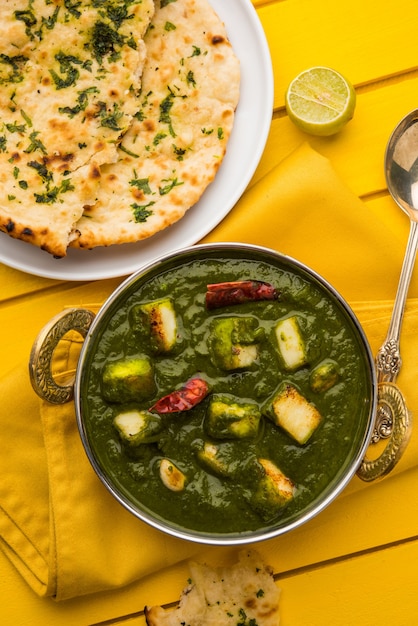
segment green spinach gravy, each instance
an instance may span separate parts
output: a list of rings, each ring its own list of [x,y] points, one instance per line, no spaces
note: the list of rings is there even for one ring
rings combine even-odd
[[[104,318],[92,342],[84,365],[81,401],[85,431],[97,463],[109,477],[116,490],[136,506],[173,526],[201,533],[239,534],[286,525],[316,506],[350,468],[353,458],[363,444],[369,421],[372,393],[366,351],[353,322],[338,300],[327,292],[321,282],[288,263],[219,252],[209,257],[186,258],[179,267],[159,265],[149,276],[141,277],[119,296]],[[229,318],[253,319],[251,338],[238,334],[234,341],[257,345],[256,355],[244,366],[224,368],[213,355],[214,321]],[[282,387],[291,388],[321,417],[308,439],[301,443],[272,416],[272,399]],[[151,363],[152,385],[143,396],[125,398],[123,390],[109,396],[103,374],[109,364],[128,362],[138,357]],[[208,310],[205,299],[208,284],[244,280],[266,281],[275,287],[279,296],[275,299],[228,304]],[[136,313],[143,304],[168,299],[172,303],[176,322],[175,343],[165,352],[156,352],[147,329],[139,322]],[[197,376],[208,384],[208,394],[190,409],[159,415],[152,408],[158,400],[183,386],[185,382]],[[232,403],[232,410],[249,404],[259,416],[247,431],[229,429],[230,417],[216,431],[216,411],[214,428],[208,428],[208,415],[214,397]],[[117,415],[138,411],[158,417],[160,421],[152,436],[134,445],[123,437],[115,426]],[[277,322],[288,318],[297,319],[299,338],[305,357],[297,366],[287,367],[278,348]],[[280,484],[266,484],[266,467],[261,460],[268,460],[290,487],[290,497],[283,497]],[[312,386],[312,373],[331,362],[334,375],[329,384]],[[182,479],[179,489],[168,486],[160,474],[164,458],[166,472],[175,469]]]

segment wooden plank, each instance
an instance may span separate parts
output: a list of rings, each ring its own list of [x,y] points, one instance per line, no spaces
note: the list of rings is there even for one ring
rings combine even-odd
[[[274,66],[275,84],[275,108],[284,106],[284,90],[295,75],[306,68],[316,65],[328,65],[343,73],[357,86],[372,83],[383,78],[417,69],[416,42],[416,26],[418,15],[418,6],[414,0],[399,0],[395,3],[388,3],[378,9],[374,3],[354,0],[342,7],[340,3],[333,0],[324,0],[320,3],[309,0],[290,0],[285,2],[261,4],[257,10],[269,43]]]
[[[366,553],[342,562],[277,581],[282,590],[281,603],[281,626],[322,626],[327,623],[336,626],[344,626],[358,624],[365,626],[387,625],[410,626],[415,623],[415,619],[418,612],[418,597],[416,593],[416,583],[418,572],[418,540],[390,547],[383,551]]]
[[[304,142],[308,143],[317,151],[330,159],[336,171],[355,194],[363,198],[386,189],[383,164],[385,151],[388,139],[398,121],[411,110],[417,107],[418,77],[396,83],[383,84],[372,91],[359,91],[354,117],[339,134],[329,137],[315,137],[301,131],[285,116],[276,117],[272,123],[266,147],[251,183],[255,183],[291,152]]]

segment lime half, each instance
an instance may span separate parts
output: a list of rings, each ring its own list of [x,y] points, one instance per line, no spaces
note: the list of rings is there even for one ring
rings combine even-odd
[[[353,116],[356,102],[356,93],[351,83],[339,73],[332,69],[325,67],[317,66],[304,71],[294,78],[287,89],[285,97],[286,108],[289,118],[301,129],[308,133],[315,135],[331,135],[340,131]]]

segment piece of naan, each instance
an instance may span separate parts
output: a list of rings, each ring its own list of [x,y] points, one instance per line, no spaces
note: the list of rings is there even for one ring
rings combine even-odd
[[[95,202],[100,181],[100,166],[117,160],[117,146],[138,109],[138,97],[146,51],[143,38],[154,12],[154,0],[2,0],[0,7],[1,38],[0,45],[0,230],[38,246],[57,256],[64,256],[75,224],[81,216],[84,206]]]
[[[214,568],[194,562],[190,563],[191,582],[182,593],[179,604],[175,609],[165,608],[159,606],[145,607],[146,622],[148,626],[237,626],[237,624],[253,624],[257,626],[279,626],[279,601],[280,591],[274,580],[271,568],[265,565],[257,551],[249,550],[240,553],[238,562],[230,567]]]
[[[207,0],[156,0],[155,13],[145,38],[147,57],[144,68],[139,109],[118,150],[118,162],[103,167],[97,202],[85,210],[77,225],[77,233],[71,243],[73,247],[88,248],[139,241],[163,230],[183,217],[186,211],[196,203],[213,180],[224,157],[234,120],[240,89],[240,67],[227,36],[224,25]]]

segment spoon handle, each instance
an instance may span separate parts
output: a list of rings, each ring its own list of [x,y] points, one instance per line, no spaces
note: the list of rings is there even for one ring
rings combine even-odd
[[[400,336],[406,300],[410,282],[414,266],[418,245],[418,222],[411,220],[409,236],[396,296],[390,324],[386,338],[376,357],[376,363],[378,378],[378,382],[395,382],[397,376],[401,368],[402,362],[400,354]]]

